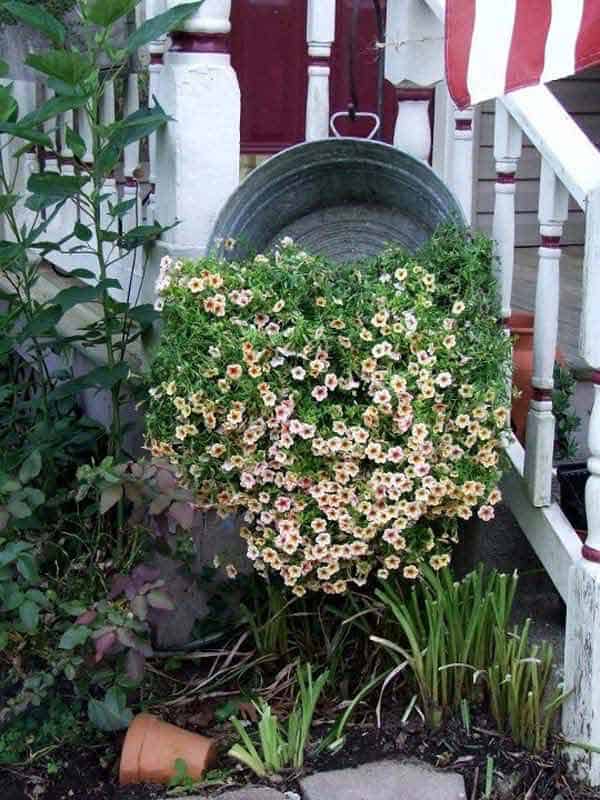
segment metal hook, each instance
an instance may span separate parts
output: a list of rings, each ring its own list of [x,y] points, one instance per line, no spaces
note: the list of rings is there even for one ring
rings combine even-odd
[[[369,140],[373,138],[379,130],[381,126],[381,121],[379,116],[373,112],[361,112],[355,111],[353,115],[348,111],[340,111],[332,114],[330,121],[330,128],[336,138],[343,138],[341,134],[335,126],[335,121],[341,117],[347,117],[354,121],[358,118],[369,118],[373,120],[375,124],[372,130],[365,138]]]

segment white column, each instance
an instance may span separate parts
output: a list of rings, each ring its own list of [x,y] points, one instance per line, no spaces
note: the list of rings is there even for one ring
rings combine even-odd
[[[540,181],[539,215],[541,242],[539,257],[535,304],[533,394],[527,421],[525,467],[524,474],[533,506],[542,507],[551,505],[552,474],[555,421],[552,408],[553,375],[558,334],[560,241],[568,212],[568,192],[547,162],[543,158]]]
[[[600,260],[600,195],[595,191],[588,199],[586,218],[586,237],[584,263],[583,296],[580,349],[581,355],[593,370],[594,400],[588,435],[590,455],[588,466],[590,473],[586,486],[586,505],[588,532],[581,559],[570,569],[566,627],[565,658],[565,688],[572,691],[563,710],[563,732],[567,741],[579,744],[584,747],[569,747],[568,754],[572,766],[594,786],[600,785],[600,503],[600,303],[600,274],[597,267]]]
[[[157,135],[157,216],[164,224],[178,218],[182,222],[166,234],[162,247],[168,252],[193,257],[204,252],[219,211],[239,182],[240,132],[240,94],[237,78],[231,66],[228,43],[230,20],[231,0],[206,0],[196,13],[184,23],[184,29],[171,34],[172,46],[165,56],[161,82],[161,97],[165,111],[175,119]],[[170,0],[169,7],[179,4]]]
[[[307,11],[307,42],[309,59],[305,138],[309,141],[328,138],[329,134],[330,106],[330,61],[332,45],[335,38],[335,24],[336,0],[308,0]]]
[[[473,126],[473,108],[462,111],[456,110],[454,114],[454,138],[451,169],[451,187],[460,203],[468,225],[472,223],[473,213],[473,163],[474,155]]]
[[[398,109],[394,132],[394,146],[420,160],[428,161],[430,156],[432,143],[431,126],[429,111],[431,100],[431,92],[409,89],[405,90],[399,89],[397,93],[398,97]]]
[[[148,69],[149,73],[149,105],[153,105],[154,96],[161,102],[160,78],[162,73],[164,52],[167,45],[167,37],[164,36],[149,43],[149,49],[150,61]],[[148,178],[150,183],[154,184],[156,180],[157,138],[155,133],[150,135],[148,140],[149,152],[149,173]],[[166,10],[165,0],[146,0],[146,18],[150,19]]]
[[[124,117],[128,117],[138,111],[140,107],[138,73],[130,73],[127,78],[124,112]],[[128,144],[124,149],[123,158],[123,167],[125,178],[127,179],[132,177],[136,168],[139,164],[140,140]]]
[[[494,154],[496,173],[494,213],[492,238],[494,242],[495,265],[500,293],[501,311],[502,318],[507,324],[511,314],[511,304],[514,264],[515,232],[516,226],[515,207],[516,174],[522,147],[522,134],[520,128],[501,102],[497,101],[495,116]]]

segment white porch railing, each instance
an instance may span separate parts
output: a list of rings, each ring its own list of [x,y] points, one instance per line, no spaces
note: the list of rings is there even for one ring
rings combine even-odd
[[[577,744],[570,749],[571,759],[594,784],[600,784],[600,558],[600,153],[547,88],[539,85],[512,93],[496,102],[494,153],[497,174],[493,223],[503,322],[510,317],[515,251],[515,186],[523,134],[539,152],[542,162],[538,211],[540,242],[535,307],[533,393],[528,418],[525,450],[514,440],[507,449],[513,468],[505,481],[505,496],[517,519],[566,602],[565,688],[572,692],[563,710],[563,730],[568,741]],[[584,547],[551,495],[553,473],[554,417],[552,411],[553,371],[557,339],[560,292],[560,242],[571,196],[585,213],[586,227],[579,353],[592,371],[595,397],[589,430],[589,477],[586,488],[587,538]],[[445,170],[447,179],[460,197],[465,195],[464,182],[458,172]],[[445,12],[445,0],[424,0],[442,22]],[[451,160],[456,166],[456,148]]]

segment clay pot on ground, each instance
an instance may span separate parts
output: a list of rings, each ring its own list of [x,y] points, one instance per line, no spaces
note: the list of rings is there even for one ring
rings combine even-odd
[[[137,783],[147,783],[166,784],[176,773],[175,761],[180,760],[185,762],[188,776],[196,781],[200,781],[205,771],[214,765],[216,758],[216,741],[165,722],[149,714],[141,714],[136,716],[130,725],[124,742],[121,756],[119,780],[121,785]]]

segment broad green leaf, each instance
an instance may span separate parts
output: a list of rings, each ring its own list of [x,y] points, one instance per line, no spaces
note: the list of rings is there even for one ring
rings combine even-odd
[[[4,195],[0,195],[0,214],[4,214],[14,207],[19,200],[19,196],[15,194],[6,194]]]
[[[56,325],[62,316],[63,312],[60,306],[52,306],[40,309],[35,312],[35,316],[25,326],[20,332],[19,337],[20,341],[25,341],[29,338],[43,336],[52,333]]]
[[[0,264],[10,269],[16,269],[19,263],[27,259],[26,249],[19,243],[6,241],[0,241]]]
[[[6,506],[11,515],[17,519],[26,519],[31,516],[32,510],[26,503],[18,499],[11,499]]]
[[[85,142],[81,136],[68,126],[66,129],[66,145],[73,153],[75,157],[82,160],[87,150]]]
[[[104,489],[101,494],[99,508],[100,514],[104,514],[119,502],[123,495],[123,489],[121,485],[112,485]]]
[[[50,398],[54,400],[75,395],[86,389],[92,388],[101,389],[110,389],[118,382],[126,379],[129,373],[129,368],[126,363],[122,362],[113,367],[105,366],[96,368],[81,378],[68,381],[60,385],[50,393]]]
[[[42,459],[39,450],[35,450],[30,453],[21,466],[18,477],[21,483],[28,483],[40,474],[42,467]]]
[[[27,186],[28,190],[37,194],[49,194],[62,199],[70,197],[74,195],[89,181],[89,177],[85,176],[71,175],[63,175],[53,172],[47,172],[43,173],[36,173],[30,176]]]
[[[156,223],[151,225],[143,225],[137,226],[129,231],[121,237],[121,243],[124,248],[129,250],[134,249],[150,241],[155,240],[160,236],[164,229],[160,224]]]
[[[81,268],[77,268],[77,269],[69,271],[69,276],[84,279],[93,279],[96,277],[95,273],[89,270]]]
[[[106,694],[104,700],[90,699],[88,703],[88,716],[91,722],[98,728],[103,731],[110,732],[126,728],[132,720],[133,716],[132,711],[126,706],[126,696],[124,692],[117,687],[112,687]]]
[[[129,144],[137,141],[151,134],[163,126],[172,119],[162,108],[156,99],[154,98],[155,105],[151,108],[142,108],[130,115],[125,119],[114,124],[114,129],[109,138],[109,145],[113,145],[122,148]]]
[[[18,104],[12,95],[11,86],[0,86],[0,123],[10,122],[14,122],[18,114]]]
[[[35,488],[29,487],[25,487],[23,490],[23,494],[27,503],[33,508],[39,507],[46,500],[44,493],[40,490]]]
[[[28,5],[14,0],[10,0],[4,3],[2,7],[16,18],[30,26],[42,32],[56,44],[61,45],[64,43],[65,35],[65,29],[61,22],[49,13],[40,2],[33,5]]]
[[[123,216],[130,210],[136,206],[137,202],[137,198],[132,198],[132,199],[120,202],[113,206],[109,205],[109,214],[114,218],[119,218]]]
[[[95,302],[101,294],[101,290],[96,286],[87,286],[73,286],[60,291],[53,297],[53,303],[61,308],[63,313],[73,307],[81,303]]]
[[[14,562],[23,553],[31,549],[31,545],[23,541],[18,541],[10,543],[0,551],[0,568]]]
[[[119,162],[121,157],[122,147],[115,144],[109,144],[100,151],[94,165],[98,173],[104,175],[109,175]]]
[[[0,60],[0,78],[2,78],[6,77],[9,73],[9,68],[10,70],[8,63],[1,59]]]
[[[91,0],[85,11],[85,15],[87,20],[105,28],[110,26],[115,22],[126,15],[133,10],[140,0]]]
[[[74,230],[75,236],[81,241],[87,242],[91,240],[93,233],[91,229],[87,226],[79,222],[75,224]]]
[[[0,651],[5,650],[9,642],[9,638],[8,631],[4,629],[0,629]]]
[[[91,632],[89,628],[83,625],[73,625],[64,632],[59,642],[59,648],[65,650],[72,650],[86,642],[89,637]]]
[[[129,312],[128,316],[140,325],[140,327],[145,328],[150,327],[154,322],[159,320],[161,316],[159,312],[155,310],[151,304],[145,304],[132,308]]]
[[[63,201],[76,195],[90,179],[86,176],[74,175],[63,175],[51,172],[30,175],[26,188],[33,194],[27,199],[26,206],[31,209],[37,211]]]
[[[146,599],[149,605],[155,609],[172,611],[175,609],[175,605],[170,595],[164,591],[158,590],[152,590],[146,595]]]
[[[10,136],[19,138],[31,143],[40,145],[47,148],[52,148],[52,141],[48,135],[33,128],[26,127],[14,122],[1,121],[0,124],[0,133],[4,133]],[[0,119],[2,116],[2,102],[0,98]],[[1,91],[0,96],[1,99]]]
[[[27,632],[32,633],[36,630],[39,620],[39,608],[36,603],[30,600],[25,600],[19,608],[19,616]]]
[[[25,61],[27,65],[51,77],[59,80],[70,87],[77,86],[91,76],[94,71],[94,66],[88,58],[71,49],[72,50],[49,50],[44,53],[32,53],[28,55]]]
[[[28,589],[25,595],[27,599],[30,599],[38,604],[40,607],[47,608],[50,606],[50,602],[47,597],[43,592],[38,589]]]
[[[40,579],[35,559],[28,553],[24,553],[17,561],[17,568],[19,572],[29,583],[34,584],[38,583]]]
[[[129,38],[126,45],[127,52],[131,53],[144,46],[150,42],[158,39],[164,34],[176,28],[202,5],[202,0],[199,2],[187,3],[175,6],[167,11],[144,22]]]
[[[87,97],[80,95],[59,95],[48,100],[42,104],[39,108],[23,117],[19,121],[19,125],[31,126],[40,124],[55,117],[59,114],[63,112],[80,108],[86,103]]]

